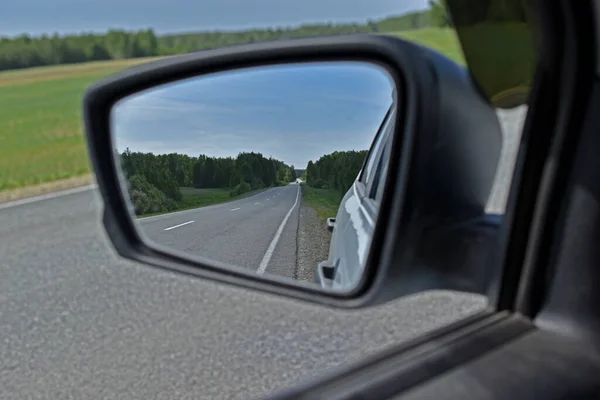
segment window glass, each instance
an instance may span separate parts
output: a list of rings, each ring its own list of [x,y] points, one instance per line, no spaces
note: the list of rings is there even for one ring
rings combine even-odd
[[[174,382],[181,382],[179,398],[265,398],[271,393],[432,331],[485,309],[487,298],[468,292],[430,290],[372,308],[350,311],[314,306],[163,272],[117,258],[101,224],[102,206],[88,158],[81,120],[81,98],[87,87],[101,78],[155,59],[228,46],[300,37],[365,33],[398,37],[430,47],[468,68],[494,106],[503,130],[502,153],[486,212],[504,214],[521,135],[536,57],[529,0],[368,0],[342,3],[337,0],[238,1],[232,0],[181,1],[177,8],[165,2],[119,2],[119,8],[105,2],[47,1],[31,2],[3,1],[0,19],[0,203],[75,187],[75,191],[0,207],[0,301],[2,333],[0,352],[7,366],[0,375],[3,399],[36,398],[52,389],[52,398],[172,398]],[[372,229],[365,214],[381,201],[390,143],[381,135],[369,153],[379,127],[394,125],[383,119],[390,93],[379,90],[371,78],[342,83],[351,75],[327,74],[312,68],[301,68],[285,86],[275,74],[260,80],[238,79],[236,85],[259,87],[255,91],[209,86],[173,96],[157,96],[128,109],[150,129],[141,129],[139,139],[117,149],[128,169],[136,172],[131,188],[142,223],[162,244],[196,252],[256,271],[264,264],[267,272],[314,284],[316,265],[330,257],[346,268],[356,267],[370,248],[357,232]],[[450,234],[438,242],[450,241],[440,258],[449,266],[453,257],[470,262],[487,259]],[[351,196],[357,176],[374,199],[361,202]],[[336,281],[361,274],[349,269],[336,275]],[[211,102],[191,102],[195,95],[213,95]],[[338,217],[333,233],[325,225],[328,217]],[[299,106],[312,111],[310,117],[300,119]],[[301,85],[298,76],[313,79],[314,86]],[[377,96],[383,99],[375,112],[372,106]],[[104,384],[90,375],[99,370]],[[168,118],[180,123],[162,126]],[[335,230],[346,235],[335,240]],[[383,153],[376,148],[388,142]],[[144,6],[142,30],[140,5]]]

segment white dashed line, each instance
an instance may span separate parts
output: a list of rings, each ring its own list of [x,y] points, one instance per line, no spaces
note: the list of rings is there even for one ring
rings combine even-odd
[[[168,231],[182,226],[190,224],[196,222],[194,221],[190,221],[177,225],[164,229],[166,231]]]
[[[240,210],[240,208],[235,208],[233,209],[229,210],[232,211]]]
[[[256,203],[253,204],[256,205],[260,204],[260,202],[256,202]]]

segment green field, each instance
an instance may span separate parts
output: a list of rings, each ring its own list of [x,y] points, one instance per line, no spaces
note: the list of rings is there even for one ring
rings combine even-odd
[[[175,212],[218,204],[241,199],[254,195],[269,189],[270,188],[263,188],[244,193],[240,195],[232,197],[230,195],[230,189],[201,189],[185,187],[180,188],[183,198],[183,199],[177,202],[177,210],[165,212],[141,215],[136,216],[142,218],[155,215],[163,214],[171,212]]]
[[[133,65],[148,61],[148,58],[116,61],[96,62],[73,65],[42,67],[0,73],[0,191],[2,191],[89,174],[90,170],[83,132],[81,113],[82,95],[88,86],[103,77]],[[458,61],[462,61],[460,47],[453,31],[446,29],[422,29],[422,30],[402,32],[396,35],[436,48]]]
[[[81,110],[82,94],[88,86],[103,77],[144,60],[128,60],[126,61],[100,62],[77,65],[44,67],[0,73],[0,191],[35,184],[69,178],[75,176],[89,174],[89,166],[83,133]]]

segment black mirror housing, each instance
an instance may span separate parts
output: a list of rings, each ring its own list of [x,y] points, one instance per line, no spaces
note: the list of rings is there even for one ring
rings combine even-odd
[[[468,290],[484,294],[491,274],[473,273],[474,265],[466,265],[463,253],[454,251],[455,257],[443,257],[447,245],[443,235],[447,234],[458,244],[460,235],[477,238],[481,219],[485,217],[485,206],[492,188],[502,145],[502,133],[493,107],[482,95],[466,69],[432,50],[394,37],[361,34],[355,35],[296,39],[229,47],[167,58],[129,69],[98,82],[87,90],[82,106],[89,152],[104,205],[104,226],[115,249],[122,257],[157,267],[238,286],[335,307],[356,308],[377,304],[423,290],[432,289]],[[214,263],[201,263],[190,257],[164,252],[147,245],[137,232],[123,191],[110,131],[110,116],[113,105],[124,97],[162,84],[200,75],[262,65],[322,61],[364,61],[386,68],[396,85],[393,95],[397,102],[396,130],[392,141],[388,173],[364,274],[358,286],[350,293],[329,293],[274,277],[258,276]],[[482,229],[491,230],[488,224]]]

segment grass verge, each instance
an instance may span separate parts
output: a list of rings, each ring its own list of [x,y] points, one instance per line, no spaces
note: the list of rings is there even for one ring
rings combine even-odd
[[[83,93],[88,86],[106,76],[130,66],[147,61],[147,59],[135,59],[110,62],[34,68],[26,70],[10,71],[0,73],[0,192],[12,191],[13,195],[23,192],[16,189],[58,181],[90,176],[90,166],[83,131],[81,108]]]
[[[94,175],[88,174],[87,175],[77,176],[72,178],[44,183],[30,186],[7,190],[0,192],[0,204],[3,203],[41,195],[90,185],[95,183]]]
[[[307,206],[312,208],[316,211],[318,218],[324,220],[327,218],[331,217],[335,218],[342,198],[338,193],[328,189],[318,189],[302,184],[302,195],[303,203]]]

